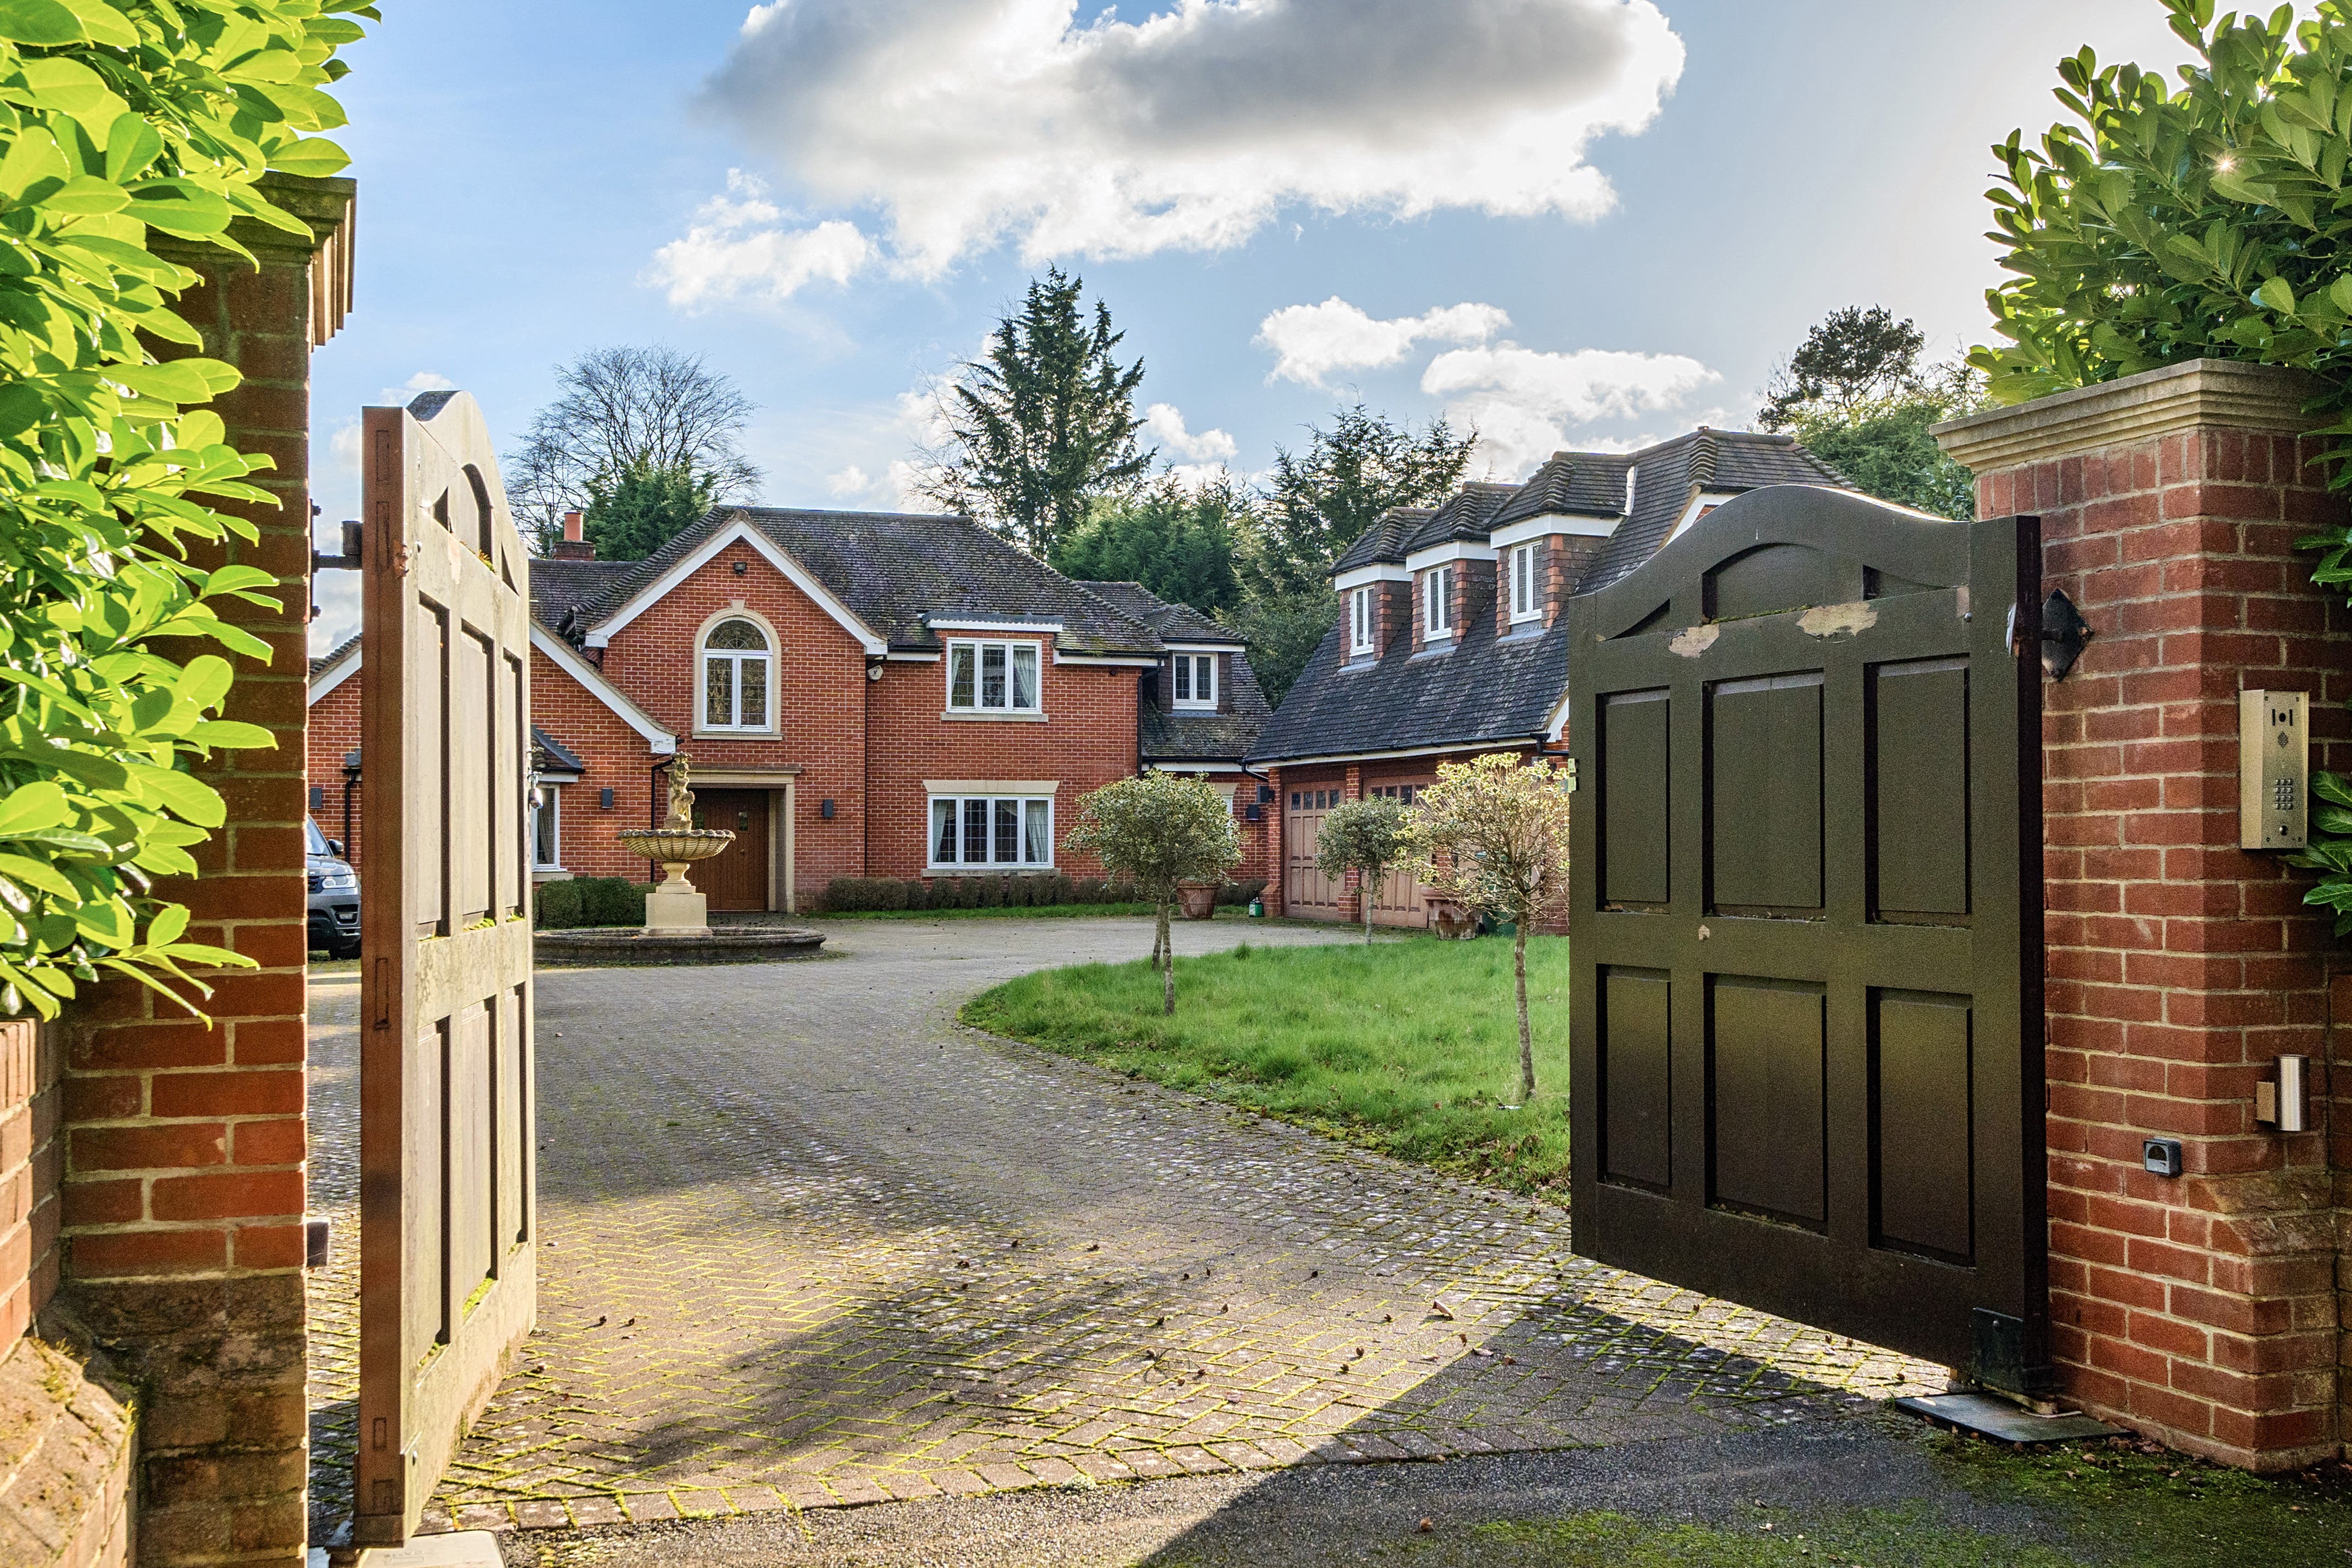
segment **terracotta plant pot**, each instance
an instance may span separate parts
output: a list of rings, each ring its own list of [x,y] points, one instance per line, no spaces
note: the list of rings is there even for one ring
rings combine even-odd
[[[1478,923],[1476,917],[1461,903],[1449,897],[1424,894],[1430,928],[1443,939],[1466,939],[1476,936]]]
[[[1187,920],[1204,921],[1213,918],[1215,896],[1219,886],[1213,883],[1181,883],[1178,887],[1182,916]]]

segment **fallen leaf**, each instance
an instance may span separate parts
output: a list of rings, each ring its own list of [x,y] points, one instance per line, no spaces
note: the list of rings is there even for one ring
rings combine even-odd
[[[1424,1533],[1433,1532],[1434,1528],[1433,1520],[1425,1516],[1420,1519],[1418,1525],[1419,1531]]]

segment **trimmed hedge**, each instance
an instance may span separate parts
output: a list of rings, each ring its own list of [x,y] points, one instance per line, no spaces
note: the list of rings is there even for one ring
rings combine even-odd
[[[649,884],[621,878],[603,877],[552,881],[537,886],[533,901],[534,925],[541,929],[562,929],[593,926],[644,925],[645,920],[645,896]]]
[[[1133,883],[1090,878],[1073,879],[1064,874],[1005,874],[916,879],[839,877],[827,883],[821,905],[826,913],[841,914],[988,908],[1043,908],[1137,902]],[[1220,906],[1246,906],[1267,885],[1264,878],[1222,884],[1215,900]]]

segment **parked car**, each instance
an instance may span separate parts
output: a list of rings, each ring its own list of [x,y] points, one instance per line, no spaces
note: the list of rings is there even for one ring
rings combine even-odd
[[[345,847],[340,841],[324,837],[313,820],[305,817],[308,883],[308,944],[312,950],[323,950],[335,958],[356,957],[360,951],[360,913],[358,876],[344,858]]]

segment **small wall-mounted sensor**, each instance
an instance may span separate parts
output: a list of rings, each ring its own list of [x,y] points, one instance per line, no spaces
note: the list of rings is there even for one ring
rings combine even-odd
[[[833,820],[835,814],[835,803],[834,800],[828,799],[822,800],[820,813],[822,820]]]
[[[2307,846],[2307,789],[2309,768],[2308,694],[2301,692],[2246,690],[2241,692],[2241,847],[2249,850],[2299,850]]]
[[[2276,1059],[2276,1077],[2256,1084],[2255,1121],[2279,1133],[2300,1133],[2309,1130],[2308,1057],[2300,1055],[2282,1055]]]
[[[605,787],[600,789],[599,800],[600,809],[608,810],[614,809],[615,794],[614,788]]]
[[[2143,1147],[2143,1165],[2148,1173],[2167,1177],[2179,1177],[2183,1171],[2183,1145],[2177,1139],[2151,1138],[2145,1141]]]
[[[325,789],[323,786],[314,785],[310,787],[309,795],[309,809],[314,812],[325,809]]]

